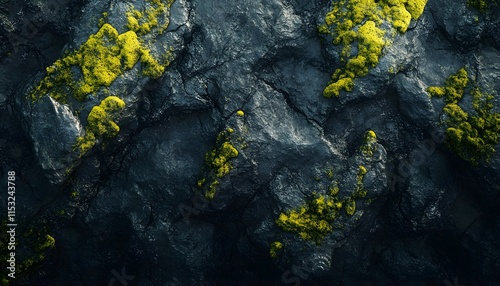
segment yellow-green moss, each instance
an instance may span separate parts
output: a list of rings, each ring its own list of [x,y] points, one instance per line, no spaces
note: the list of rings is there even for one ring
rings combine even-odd
[[[55,239],[51,236],[47,234],[46,236],[45,234],[45,241],[42,241],[38,246],[37,244],[37,249],[38,251],[42,251],[46,249],[51,249],[55,247]]]
[[[219,183],[218,179],[225,177],[233,168],[231,161],[239,155],[239,151],[235,147],[232,142],[232,135],[235,129],[229,128],[217,134],[216,143],[205,155],[205,163],[206,167],[205,174],[207,176],[197,181],[198,188],[203,189],[206,198],[210,200],[214,199]],[[210,182],[207,184],[204,182]]]
[[[359,167],[359,171],[358,174],[361,174],[359,175],[364,176],[367,172],[366,168],[364,166],[360,165]]]
[[[206,163],[209,167],[215,170],[216,176],[220,178],[226,175],[232,168],[231,164],[230,159],[238,157],[238,152],[236,148],[228,141],[226,141],[219,147],[208,152],[205,157]]]
[[[219,185],[219,181],[217,180],[213,180],[209,186],[207,191],[205,193],[205,197],[210,200],[213,200],[217,191],[217,186]]]
[[[368,171],[367,170],[364,166],[360,165],[358,171],[356,184],[355,189],[350,198],[350,200],[354,200],[364,198],[367,194],[367,190],[364,189],[364,187],[363,180]]]
[[[333,197],[334,196],[336,196],[339,192],[340,190],[338,186],[336,185],[334,186],[330,186],[329,189],[329,195]]]
[[[278,253],[280,252],[283,247],[283,244],[281,242],[277,241],[271,243],[270,248],[270,254],[271,258],[276,258]]]
[[[297,233],[305,240],[312,241],[318,244],[320,244],[324,237],[333,231],[332,224],[339,214],[342,204],[336,197],[327,197],[319,195],[304,206],[280,214],[276,222],[277,225],[286,231]]]
[[[346,214],[350,216],[354,215],[356,208],[356,204],[355,200],[351,199],[346,200],[345,209]]]
[[[31,101],[36,101],[47,94],[59,102],[63,103],[67,102],[67,95],[72,94],[76,100],[83,101],[90,94],[96,92],[102,88],[110,86],[123,72],[131,69],[140,61],[143,67],[143,75],[153,78],[158,78],[164,73],[165,67],[169,64],[168,60],[162,64],[152,56],[146,44],[142,42],[141,37],[149,33],[152,28],[157,28],[157,34],[161,33],[168,27],[168,18],[163,19],[161,28],[157,18],[169,8],[173,1],[168,1],[164,3],[160,1],[148,1],[148,7],[144,13],[137,12],[130,12],[126,15],[128,22],[127,26],[129,30],[121,34],[110,23],[104,23],[107,14],[103,16],[99,24],[99,30],[94,34],[90,35],[86,42],[81,45],[78,49],[68,54],[63,58],[58,60],[52,65],[46,68],[47,75],[42,79],[30,94]],[[142,20],[141,25],[137,24],[139,28],[135,28],[133,18],[138,15],[145,16],[148,20]]]
[[[115,137],[119,133],[120,127],[113,121],[114,113],[124,108],[125,104],[123,100],[115,96],[110,96],[101,101],[99,106],[94,106],[87,117],[87,125],[85,129],[85,135],[81,137],[78,137],[75,146],[82,156],[93,147],[98,139],[106,138],[107,139]]]
[[[328,169],[326,173],[328,178],[331,179],[334,177],[334,172],[333,168],[329,168],[331,169]]]
[[[356,179],[352,193],[348,196],[340,199],[338,196],[340,189],[337,182],[329,186],[326,195],[317,195],[314,191],[313,199],[300,206],[295,209],[285,211],[280,214],[275,222],[279,227],[286,231],[298,234],[302,239],[320,244],[324,237],[332,232],[334,227],[334,223],[341,213],[344,208],[344,213],[349,217],[354,215],[356,211],[356,200],[364,200],[368,192],[364,187],[363,180],[369,170],[364,165],[358,165]],[[376,143],[377,137],[374,131],[370,130],[366,132],[364,142],[362,146],[369,146],[374,147],[370,145]],[[374,152],[371,148],[369,152]],[[333,177],[333,169],[332,176],[328,178]]]
[[[197,186],[200,188],[203,186],[206,180],[207,179],[203,178],[197,181]]]
[[[47,233],[46,227],[40,227],[40,226],[35,229],[31,228],[21,235],[17,236],[16,249],[16,264],[17,270],[16,277],[18,278],[24,275],[29,270],[41,263],[45,259],[45,255],[55,247],[55,239]]]
[[[481,92],[478,87],[471,86],[468,74],[465,68],[461,68],[456,74],[452,74],[445,82],[444,87],[429,87],[427,90],[431,96],[440,97],[445,97],[446,106],[442,109],[447,116],[446,123],[447,127],[445,141],[449,149],[464,159],[475,165],[483,161],[488,163],[495,152],[495,145],[497,145],[500,139],[500,113],[492,112],[493,106],[492,101],[494,96]],[[472,96],[472,103],[473,113],[466,113],[459,104],[466,93]]]
[[[376,147],[375,143],[377,142],[377,138],[376,133],[372,130],[370,130],[365,133],[364,137],[364,141],[362,145],[361,144],[360,149],[364,157],[371,158],[376,149]]]
[[[352,91],[355,78],[367,75],[370,68],[377,65],[384,48],[390,40],[391,35],[386,35],[385,31],[381,28],[384,22],[390,23],[395,30],[401,33],[405,33],[412,19],[416,19],[420,17],[428,0],[341,0],[333,1],[332,9],[325,17],[325,23],[318,27],[318,31],[323,34],[330,34],[333,38],[333,45],[343,45],[340,61],[346,65],[337,69],[332,76],[331,81],[323,91],[323,95],[328,98],[339,95],[341,91]],[[357,54],[350,54],[355,46],[357,50]]]
[[[375,141],[376,143],[377,138],[376,134],[373,130],[369,130],[369,132],[368,130],[365,137],[366,139],[366,141]]]
[[[429,87],[427,88],[427,92],[432,96],[440,98],[447,94],[445,88],[441,87],[437,87],[433,86],[434,87]]]
[[[34,246],[34,253],[28,258],[22,261],[19,264],[18,272],[21,273],[25,272],[37,265],[41,263],[45,258],[45,254],[47,250],[52,250],[55,246],[56,241],[51,235],[47,234],[43,235],[40,230],[32,233],[23,235],[29,240],[33,240]]]
[[[152,29],[157,28],[160,35],[167,29],[169,23],[168,19],[163,19],[163,23],[160,23],[161,16],[164,12],[165,9],[169,9],[171,5],[174,1],[167,1],[167,3],[157,0],[146,0],[148,8],[141,12],[140,10],[132,9],[126,13],[127,21],[127,28],[131,31],[133,31],[140,35],[145,35],[149,33]]]
[[[498,0],[467,0],[467,6],[472,7],[480,11],[481,12],[486,12],[492,6],[494,6],[498,7],[500,5],[499,4]]]

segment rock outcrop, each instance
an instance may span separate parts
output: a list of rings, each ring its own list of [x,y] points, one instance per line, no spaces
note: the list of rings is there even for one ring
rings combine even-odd
[[[465,285],[495,285],[499,279],[499,234],[500,148],[497,144],[489,162],[470,163],[447,146],[446,99],[429,95],[428,86],[444,86],[447,78],[465,66],[472,85],[493,96],[491,113],[500,113],[499,8],[493,2],[482,12],[461,1],[429,0],[421,16],[411,21],[405,33],[396,32],[390,25],[382,25],[393,41],[387,43],[377,65],[355,79],[353,89],[328,99],[321,94],[340,65],[342,49],[318,31],[332,5],[331,1],[262,0],[250,1],[221,0],[73,1],[55,0],[50,3],[0,1],[0,39],[7,38],[12,45],[0,44],[0,118],[2,173],[14,169],[19,177],[20,233],[28,233],[20,243],[19,266],[39,254],[11,285],[112,285],[125,276],[130,285],[450,285],[455,281]],[[98,55],[85,54],[85,48],[117,57],[103,67],[86,65]],[[36,247],[37,235],[55,237],[55,248]],[[459,104],[471,117],[474,113],[472,96],[464,95]],[[31,35],[25,23],[41,16],[43,21]],[[113,95],[125,104],[113,109],[102,102]],[[86,43],[101,30],[104,35],[96,40],[101,50]],[[54,17],[42,18],[49,11],[59,11]],[[72,74],[67,81],[64,72]]]

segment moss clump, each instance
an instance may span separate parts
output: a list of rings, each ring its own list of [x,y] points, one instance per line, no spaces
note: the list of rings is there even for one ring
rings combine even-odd
[[[232,167],[230,160],[237,157],[238,153],[237,149],[228,141],[221,144],[218,148],[213,149],[207,153],[205,159],[206,163],[210,168],[214,170],[217,177],[221,178],[228,174]]]
[[[365,141],[369,141],[372,142],[370,141],[376,142],[377,138],[376,134],[373,130],[369,130],[369,132],[368,130],[365,136]]]
[[[132,31],[119,34],[115,28],[106,23],[99,30],[96,34],[91,35],[85,43],[76,51],[57,61],[51,66],[46,69],[47,75],[37,86],[31,95],[31,99],[34,101],[47,94],[54,98],[57,102],[65,103],[67,100],[66,96],[69,93],[74,95],[75,99],[82,101],[90,94],[95,92],[104,87],[110,86],[124,71],[132,69],[133,67],[140,59],[142,64],[146,67],[143,72],[146,75],[152,77],[160,77],[165,68],[150,56],[150,51],[141,44],[136,33]],[[79,72],[75,74],[74,67]],[[150,70],[155,70],[155,72],[150,72]]]
[[[209,186],[207,191],[205,193],[205,198],[210,199],[208,200],[213,200],[217,191],[217,186],[219,185],[219,181],[217,180],[213,180]]]
[[[366,168],[360,164],[357,176],[357,180],[355,190],[352,194],[351,197],[352,200],[358,199],[366,197],[367,193],[367,190],[364,189],[363,179],[367,172],[368,172]]]
[[[447,127],[445,141],[448,147],[455,153],[475,166],[482,161],[489,163],[495,151],[494,147],[498,144],[500,137],[500,113],[493,112],[493,96],[482,92],[476,87],[471,85],[466,68],[461,68],[456,74],[452,74],[445,82],[444,87],[429,87],[427,90],[431,96],[438,97],[444,97],[446,104],[443,110],[447,116],[446,123]],[[473,112],[469,113],[463,110],[459,104],[466,93],[472,96],[472,104]]]
[[[45,234],[45,240],[43,241],[38,245],[37,246],[37,251],[43,251],[46,249],[53,249],[55,246],[55,239],[51,236],[47,234],[46,236]]]
[[[200,188],[203,186],[206,180],[207,179],[203,178],[197,181],[197,186]]]
[[[339,215],[339,212],[342,207],[342,203],[335,197],[318,196],[305,205],[293,210],[287,212],[281,213],[276,221],[277,225],[286,231],[297,233],[305,240],[313,241],[317,244],[320,244],[324,237],[333,231],[332,224]]]
[[[22,235],[16,236],[16,240],[15,249],[8,250],[9,235],[8,234],[7,219],[1,221],[0,228],[0,254],[2,258],[0,265],[5,270],[8,266],[7,259],[11,251],[16,251],[16,277],[17,279],[33,267],[42,262],[45,258],[45,252],[52,250],[55,246],[55,239],[46,233],[45,227],[41,227],[36,230],[32,228]],[[9,279],[2,279],[1,285],[9,285]]]
[[[278,253],[280,252],[283,247],[283,244],[281,242],[277,241],[271,243],[270,248],[270,254],[271,258],[276,258]]]
[[[328,178],[331,179],[334,177],[334,172],[333,168],[329,168],[331,169],[328,169],[326,173]]]
[[[341,54],[341,62],[345,63],[344,67],[336,69],[330,82],[323,92],[324,96],[328,98],[339,95],[341,91],[352,91],[355,78],[367,75],[370,68],[376,66],[388,41],[385,31],[381,27],[384,22],[389,22],[395,30],[401,33],[405,33],[412,19],[416,19],[420,17],[428,0],[342,0],[333,2],[333,8],[325,17],[325,23],[317,28],[321,34],[330,34],[333,38],[333,44],[343,46]],[[350,53],[355,47],[357,51],[356,55]]]
[[[376,150],[376,146],[377,138],[376,133],[372,130],[370,130],[365,133],[364,138],[364,142],[360,147],[360,149],[362,153],[365,158],[371,158]]]
[[[25,235],[26,239],[34,240],[35,249],[34,247],[35,252],[30,258],[23,260],[19,265],[19,273],[25,272],[31,268],[42,262],[45,258],[46,251],[52,250],[55,246],[55,240],[52,236],[47,234],[43,235],[39,232],[35,233],[27,234]]]
[[[336,185],[332,186],[330,186],[329,189],[329,195],[333,197],[337,195],[338,194],[340,190],[338,186]]]
[[[329,234],[333,231],[334,223],[341,214],[342,208],[347,216],[353,216],[356,211],[356,200],[363,199],[367,196],[367,191],[364,187],[363,182],[363,178],[368,172],[367,168],[362,165],[358,165],[355,187],[350,196],[339,199],[338,195],[340,191],[337,183],[329,187],[327,195],[317,195],[313,193],[314,198],[298,208],[283,212],[278,217],[275,222],[281,228],[286,231],[296,233],[303,239],[307,241],[312,241],[318,244]],[[365,141],[372,143],[376,142],[376,133],[370,130],[365,134]]]
[[[165,9],[169,9],[171,5],[174,1],[170,0],[165,3],[159,0],[146,0],[148,7],[145,11],[140,11],[135,9],[131,10],[126,13],[127,21],[127,28],[131,31],[133,31],[140,35],[145,35],[149,33],[153,28],[158,28],[158,33],[161,34],[167,29],[169,22],[168,18],[163,19],[163,24],[159,20]]]
[[[115,137],[119,132],[120,128],[113,120],[114,114],[125,107],[124,101],[115,96],[109,96],[101,102],[99,106],[94,106],[87,117],[87,125],[85,129],[85,135],[82,137],[78,137],[75,147],[80,153],[81,157],[92,148],[96,144],[97,140],[105,138],[107,139]]]
[[[138,30],[132,28],[129,21],[129,30],[119,35],[117,29],[108,23],[99,23],[99,30],[88,38],[78,49],[68,54],[63,58],[58,60],[52,65],[46,68],[47,75],[37,85],[30,95],[31,100],[35,101],[46,95],[50,96],[60,103],[67,103],[67,94],[72,94],[76,100],[83,101],[90,94],[96,92],[104,87],[109,87],[123,72],[132,69],[139,60],[143,67],[143,75],[153,78],[161,77],[168,62],[160,64],[152,55],[140,37],[150,32],[152,28],[159,26],[156,18],[142,24],[147,25],[151,28]],[[172,1],[168,1],[166,5],[160,1],[147,1],[149,6],[145,13],[149,18],[165,13],[170,6]],[[163,26],[157,33],[162,32],[168,25],[168,18]]]
[[[478,10],[482,12],[487,11],[485,10],[489,7],[488,2],[487,0],[467,0],[467,4],[469,7],[473,7]]]
[[[465,68],[461,68],[457,73],[449,76],[445,83],[445,87],[440,87],[444,90],[445,102],[451,104],[455,104],[460,101],[464,94],[466,88],[469,82],[468,74]],[[436,91],[436,87],[430,87],[428,90],[432,96],[440,96]],[[434,92],[434,94],[431,93]]]
[[[231,161],[239,155],[239,153],[235,146],[231,142],[234,131],[232,128],[228,128],[217,135],[215,146],[205,154],[206,175],[207,176],[197,181],[198,188],[203,189],[206,198],[210,200],[214,199],[219,183],[218,179],[225,177],[233,168]],[[209,184],[205,184],[206,182],[210,182]]]
[[[350,216],[354,215],[356,208],[356,204],[355,200],[354,200],[350,198],[346,202],[345,209],[345,213]]]

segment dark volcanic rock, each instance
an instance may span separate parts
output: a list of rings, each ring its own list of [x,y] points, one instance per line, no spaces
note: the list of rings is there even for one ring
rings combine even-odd
[[[45,68],[69,51],[76,49],[96,31],[104,11],[107,19],[121,33],[126,32],[127,12],[147,6],[147,1],[55,1],[58,7],[31,38],[19,24],[33,15],[45,15],[52,7],[50,1],[0,1],[0,133],[1,175],[14,168],[19,174],[22,233],[35,229],[56,239],[55,248],[40,250],[40,246],[24,243],[19,260],[27,260],[34,253],[45,257],[11,285],[115,285],[126,272],[129,285],[438,285],[451,285],[455,280],[465,285],[496,285],[500,266],[499,225],[500,145],[490,163],[472,166],[449,151],[444,143],[443,99],[431,98],[426,91],[427,86],[442,86],[448,76],[464,66],[480,88],[494,95],[494,111],[500,112],[499,10],[496,6],[481,13],[461,2],[429,0],[422,16],[411,24],[406,34],[395,34],[376,67],[370,69],[367,76],[356,79],[353,91],[329,100],[320,95],[338,66],[340,49],[318,34],[317,27],[331,3],[322,1],[269,0],[239,1],[176,0],[169,11],[170,26],[162,34],[145,36],[143,40],[156,58],[170,53],[170,63],[162,77],[151,79],[143,76],[140,64],[126,71],[109,86],[90,95],[84,102],[71,99],[64,105],[47,96],[34,103],[27,98],[32,89],[45,74]],[[342,208],[332,230],[320,243],[303,240],[298,233],[286,232],[275,223],[280,214],[299,209],[319,195],[330,196],[331,186],[339,186],[338,198],[345,203],[362,185],[367,197],[356,199],[356,212],[349,216]],[[77,137],[84,135],[88,112],[109,95],[119,96],[127,105],[115,120],[121,131],[116,138],[101,141],[83,157],[73,149]],[[217,165],[206,154],[215,150],[228,141],[239,153],[235,158],[217,158],[229,172],[217,176]],[[364,136],[371,129],[378,136],[367,155]],[[15,35],[22,35],[26,42],[13,47],[4,44]],[[272,243],[281,242],[283,246],[274,258],[269,255]],[[217,189],[211,201],[204,196],[212,182]],[[470,99],[464,99],[464,111],[473,112]],[[367,172],[360,179],[361,165]]]

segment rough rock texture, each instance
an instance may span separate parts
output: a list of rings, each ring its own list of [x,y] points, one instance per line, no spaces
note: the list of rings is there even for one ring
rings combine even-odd
[[[494,108],[500,113],[500,33],[500,11],[494,6],[482,14],[462,1],[429,0],[422,16],[385,48],[379,63],[367,76],[356,79],[354,90],[329,100],[320,96],[339,62],[340,49],[318,34],[317,27],[332,4],[328,1],[279,0],[176,0],[171,8],[169,29],[151,41],[150,51],[156,56],[172,49],[172,61],[162,77],[153,80],[143,76],[138,64],[114,81],[107,92],[99,91],[80,104],[59,104],[47,96],[33,104],[26,96],[45,74],[45,68],[96,32],[103,11],[108,13],[108,21],[123,31],[128,7],[142,8],[144,0],[54,1],[0,1],[0,158],[2,178],[10,169],[17,172],[19,238],[18,265],[42,253],[45,257],[20,274],[10,285],[119,285],[232,285],[454,285],[496,285],[500,279],[500,225],[499,221],[500,145],[490,164],[472,166],[448,150],[443,141],[443,99],[430,98],[425,88],[442,84],[447,77],[465,65],[480,87],[495,95]],[[361,182],[368,195],[356,202],[356,211],[351,217],[342,210],[333,229],[319,244],[303,240],[297,233],[283,231],[275,222],[281,213],[297,209],[319,195],[327,195],[332,184],[338,184],[340,199],[352,196],[358,183],[359,165],[367,169]],[[87,113],[109,93],[121,97],[127,103],[117,122],[121,129],[117,137],[100,143],[81,158],[72,147],[77,137],[83,135]],[[212,179],[204,157],[217,142],[217,134],[231,127],[231,142],[239,152],[228,174],[219,178],[214,200],[207,200],[197,183],[201,178]],[[55,238],[55,248],[38,250],[32,229]],[[369,157],[362,150],[367,130],[373,130],[379,139]],[[271,257],[270,246],[278,240],[284,247]],[[38,16],[40,23],[34,31],[29,28]]]

